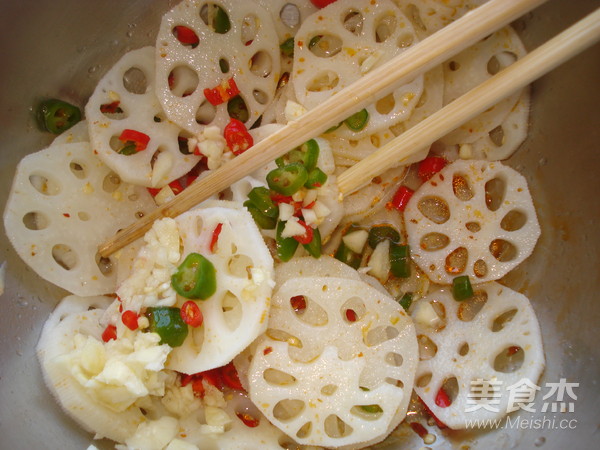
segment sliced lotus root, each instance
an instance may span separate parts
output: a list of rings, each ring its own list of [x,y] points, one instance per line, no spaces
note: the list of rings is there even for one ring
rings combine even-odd
[[[150,187],[161,187],[189,172],[201,157],[189,153],[187,148],[180,148],[178,137],[187,137],[179,127],[167,120],[155,93],[155,63],[153,47],[145,47],[125,54],[99,82],[85,109],[91,142],[99,157],[124,180],[130,183]],[[125,129],[145,134],[149,139],[146,148],[129,155],[128,149],[134,147],[126,141],[127,135],[123,133],[123,140],[119,139]]]
[[[92,397],[88,391],[74,376],[64,358],[75,349],[74,339],[77,334],[94,337],[100,343],[103,328],[100,323],[104,311],[115,299],[108,297],[87,297],[67,296],[57,307],[45,322],[37,347],[37,354],[46,384],[64,411],[87,431],[95,433],[98,438],[108,438],[121,443],[134,433],[138,425],[147,419],[139,408],[134,406],[118,413]]]
[[[455,276],[466,275],[471,277],[472,282],[481,282],[499,279],[519,264],[532,253],[540,233],[540,229],[532,199],[525,178],[513,169],[498,162],[476,161],[457,161],[448,166],[419,188],[408,203],[405,213],[405,222],[413,259],[432,281],[441,284],[450,284]]]
[[[279,38],[279,43],[282,43],[295,35],[303,21],[311,14],[318,10],[310,1],[302,0],[255,0],[259,5],[271,13],[276,32]]]
[[[491,77],[520,58],[526,55],[526,51],[516,32],[509,26],[507,26],[449,59],[444,65],[445,84],[444,89],[444,105],[451,102]],[[455,144],[470,143],[482,137],[501,124],[519,99],[520,93],[518,92],[506,98],[473,119],[467,122],[441,139],[446,145]]]
[[[90,141],[88,130],[88,124],[86,120],[84,120],[79,122],[72,127],[65,131],[59,135],[52,141],[51,145],[75,143],[86,142]]]
[[[435,416],[451,428],[457,429],[466,427],[469,420],[473,422],[499,418],[506,414],[510,395],[509,388],[525,380],[535,384],[543,370],[545,362],[539,325],[531,304],[525,296],[495,282],[474,286],[475,295],[469,300],[458,302],[453,299],[451,289],[443,288],[416,302],[411,309],[418,335],[420,361],[418,365],[415,390]],[[433,310],[433,321],[429,321],[430,314],[426,314],[421,318],[417,317],[423,309]]]
[[[310,110],[373,69],[388,61],[418,41],[414,30],[410,22],[395,5],[388,0],[373,2],[365,0],[349,0],[333,3],[307,18],[297,33],[292,78],[297,99],[303,106]],[[419,76],[412,81],[399,87],[391,94],[368,106],[369,119],[366,126],[359,131],[352,131],[344,124],[333,133],[343,137],[355,139],[367,136],[408,118],[416,106],[423,91],[423,77]]]
[[[156,93],[169,119],[196,135],[204,125],[216,125],[222,128],[229,122],[227,102],[214,106],[205,98],[204,89],[213,89],[232,78],[237,86],[249,112],[248,125],[253,124],[272,100],[280,74],[280,56],[279,41],[269,12],[253,2],[238,2],[231,0],[193,0],[180,3],[163,17],[157,39],[157,80]],[[185,44],[177,38],[179,26],[187,27],[198,39],[198,44]]]
[[[490,131],[487,136],[484,136],[478,139],[471,144],[470,154],[473,159],[503,160],[509,158],[519,147],[527,137],[529,126],[530,96],[529,89],[524,89],[518,101],[503,122],[498,126]]]
[[[154,201],[146,189],[121,182],[120,178],[97,158],[88,143],[58,144],[26,157],[18,164],[4,216],[4,222],[8,237],[19,255],[39,276],[75,294],[84,296],[105,294],[114,292],[116,287],[116,271],[114,267],[115,258],[100,258],[97,251],[98,246],[117,232],[155,208]]]
[[[191,330],[183,345],[174,349],[167,363],[168,368],[181,372],[191,374],[222,366],[228,363],[266,329],[268,312],[273,284],[273,260],[249,212],[243,208],[230,208],[226,202],[221,206],[212,206],[187,212],[176,218],[183,244],[182,259],[193,251],[201,254],[214,264],[217,277],[217,290],[209,299],[196,301],[205,319],[202,326]],[[221,228],[213,253],[210,248],[216,228],[221,223]],[[179,299],[180,304],[186,299]]]
[[[249,371],[250,398],[272,423],[300,444],[331,446],[336,447],[383,439],[405,415],[412,387],[417,355],[417,347],[412,322],[393,299],[361,281],[344,278],[324,277],[302,277],[289,279],[280,286],[274,296],[269,316],[269,329],[257,346]]]

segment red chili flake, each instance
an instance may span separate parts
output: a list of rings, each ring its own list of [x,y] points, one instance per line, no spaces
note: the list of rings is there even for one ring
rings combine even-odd
[[[185,374],[181,373],[183,374],[180,374],[180,382],[182,387],[184,387],[194,380],[194,376],[193,375]]]
[[[162,189],[158,188],[153,188],[147,187],[147,191],[149,192],[152,197],[156,197],[160,191]]]
[[[293,236],[293,238],[301,244],[305,245],[311,243],[314,235],[313,228],[308,225],[302,220],[298,220],[298,223],[304,227],[305,229],[305,233],[306,234]]]
[[[424,438],[428,433],[427,429],[421,424],[417,422],[410,422],[409,424],[413,431],[417,434],[422,438]]]
[[[298,313],[303,312],[306,308],[307,306],[305,297],[302,295],[297,295],[299,296],[295,296],[290,299],[290,303],[295,312]]]
[[[215,228],[212,235],[210,245],[210,250],[213,254],[215,252],[216,244],[217,244],[220,233],[221,233],[223,224],[219,223]]]
[[[221,368],[221,372],[222,378],[225,384],[232,389],[237,390],[244,390],[242,385],[237,371],[232,361],[226,365]]]
[[[273,348],[269,346],[270,347],[266,347],[263,351],[263,354],[266,355],[267,355],[273,351]]]
[[[116,340],[117,338],[116,330],[116,326],[111,324],[109,324],[105,329],[101,335],[103,342],[108,342],[113,339]]]
[[[439,172],[445,167],[448,162],[445,158],[437,156],[431,156],[426,158],[419,163],[418,171],[418,175],[420,179],[424,182],[428,181],[434,175]]]
[[[68,213],[63,213],[63,216],[67,218],[70,218],[70,214]]]
[[[391,202],[392,207],[402,212],[405,210],[408,203],[412,196],[413,196],[414,192],[413,190],[405,186],[400,186],[393,198]]]
[[[203,91],[206,99],[208,102],[215,106],[219,105],[226,102],[240,94],[240,91],[236,84],[234,78],[229,79],[221,82],[220,84],[213,88],[207,88]]]
[[[507,356],[512,356],[521,350],[521,348],[517,346],[512,346],[507,349]]]
[[[190,300],[185,302],[182,306],[180,310],[180,314],[183,321],[188,325],[194,328],[200,327],[203,322],[203,315],[198,305],[193,301]]]
[[[105,114],[113,114],[122,111],[120,107],[120,101],[117,100],[110,103],[100,105],[100,111]]]
[[[251,428],[257,427],[260,423],[260,420],[255,418],[249,414],[247,413],[243,413],[237,412],[236,414],[239,419],[247,426]]]
[[[317,201],[314,201],[305,206],[302,207],[305,209],[311,209],[315,206],[316,202]]]
[[[435,399],[435,403],[438,407],[442,408],[446,408],[450,406],[452,402],[445,390],[444,390],[442,386],[438,391]]]
[[[358,317],[355,311],[351,309],[347,309],[345,313],[346,317],[346,319],[350,322],[356,322],[358,319]]]
[[[135,312],[131,310],[127,310],[122,313],[121,319],[124,325],[128,327],[132,331],[137,329],[138,327],[138,314]]]
[[[232,118],[231,117],[229,122],[225,127],[223,132],[227,147],[231,150],[234,155],[238,155],[244,152],[254,144],[252,136],[251,136],[242,121]]]
[[[177,195],[183,191],[185,189],[184,188],[179,179],[178,179],[169,183],[169,186],[175,195]]]

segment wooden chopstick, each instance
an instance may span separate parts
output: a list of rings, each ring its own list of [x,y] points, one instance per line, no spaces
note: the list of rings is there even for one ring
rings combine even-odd
[[[176,197],[121,231],[99,247],[99,255],[106,257],[142,236],[152,225],[154,221],[163,217],[174,217],[190,209],[215,193],[223,190],[230,185],[311,138],[319,135],[348,116],[390,93],[398,86],[429,70],[546,1],[542,0],[492,0],[475,9],[362,77],[304,115],[268,137],[185,190]]]
[[[497,103],[504,98],[524,87],[596,42],[600,39],[600,8],[489,79],[417,124],[341,174],[337,180],[338,188],[343,194],[347,194],[370,182],[372,178],[393,165],[403,161],[424,147],[430,145],[435,141]]]

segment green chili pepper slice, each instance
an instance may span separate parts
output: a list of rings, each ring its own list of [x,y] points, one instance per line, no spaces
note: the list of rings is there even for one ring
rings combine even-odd
[[[182,345],[188,334],[188,327],[181,317],[180,308],[174,307],[152,307],[147,309],[145,314],[149,321],[149,330],[158,334],[161,339],[160,344],[167,344],[172,347],[177,347]]]
[[[313,238],[310,243],[302,245],[308,252],[311,256],[318,259],[322,254],[321,237],[319,229],[315,228],[313,231]]]
[[[190,253],[172,276],[171,281],[173,287],[178,294],[186,298],[195,299],[207,299],[215,293],[216,289],[216,272],[212,263],[203,256],[197,253]]]
[[[297,192],[304,184],[308,178],[308,174],[303,164],[299,163],[292,163],[283,167],[279,167],[268,173],[266,178],[269,188],[274,191],[283,195],[290,196]]]
[[[223,34],[227,33],[231,28],[231,24],[228,16],[226,12],[220,7],[215,5],[215,9],[216,9],[214,17],[213,25],[215,33]]]
[[[248,197],[251,202],[258,208],[260,212],[269,217],[273,218],[277,218],[279,215],[279,209],[277,205],[271,198],[270,191],[265,187],[260,186],[254,188],[248,193]]]
[[[474,295],[473,289],[468,275],[460,276],[453,279],[452,288],[453,297],[457,301],[462,301],[466,300],[470,298]]]
[[[375,404],[371,405],[360,405],[360,408],[364,411],[368,413],[373,414],[382,413],[383,411],[381,407],[378,405]]]
[[[239,94],[228,101],[227,106],[227,110],[230,117],[238,120],[244,123],[248,121],[250,115],[245,101]]]
[[[282,54],[288,57],[293,57],[294,53],[294,38],[290,37],[282,43],[280,45],[280,49]]]
[[[309,189],[313,189],[321,187],[325,184],[328,178],[327,174],[325,174],[320,168],[314,168],[308,175],[307,181],[304,186]]]
[[[400,243],[400,234],[395,229],[388,225],[376,225],[369,230],[368,240],[368,244],[371,248],[375,249],[378,244],[384,240],[389,240],[393,243]]]
[[[246,207],[252,216],[253,219],[259,228],[267,230],[274,229],[277,221],[276,218],[269,217],[264,214],[249,200],[248,200],[242,204]]]
[[[135,144],[127,144],[129,145],[125,145],[118,153],[120,154],[129,156],[130,155],[136,154],[137,152]]]
[[[413,299],[413,294],[410,292],[406,292],[398,301],[405,311],[408,311],[412,303]]]
[[[347,127],[353,131],[359,131],[363,129],[368,122],[369,118],[368,110],[364,109],[356,113],[345,119],[344,122],[347,126]]]
[[[317,166],[320,150],[318,143],[315,139],[310,139],[310,140],[302,144],[300,148],[303,154],[303,163],[307,171],[310,172],[316,168]]]
[[[41,128],[54,134],[60,134],[70,128],[81,120],[82,116],[79,108],[73,105],[58,99],[49,99],[40,103],[37,110],[37,116],[39,124]]]
[[[299,242],[292,237],[282,238],[281,235],[285,226],[285,222],[279,221],[277,225],[276,236],[276,251],[277,255],[281,261],[286,262],[290,260],[293,256],[299,244]]]
[[[335,254],[334,253],[334,257],[340,261],[354,268],[354,269],[358,269],[360,265],[363,256],[351,250],[345,245],[343,241],[342,241]]]
[[[410,277],[411,272],[410,259],[410,247],[407,245],[399,245],[391,242],[389,251],[390,261],[390,268],[393,275],[399,278],[406,278]]]
[[[333,126],[327,129],[324,133],[330,133],[338,129],[344,122],[343,120],[336,125]]]

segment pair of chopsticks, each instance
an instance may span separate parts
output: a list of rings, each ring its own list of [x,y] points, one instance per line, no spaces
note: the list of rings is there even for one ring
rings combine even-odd
[[[491,0],[460,18],[366,75],[280,130],[257,143],[251,148],[189,187],[173,199],[118,233],[98,248],[100,255],[106,257],[142,236],[152,225],[154,221],[164,217],[175,217],[195,206],[212,195],[225,189],[235,182],[313,137],[318,136],[350,115],[391,92],[398,86],[429,70],[546,1],[542,0]],[[341,193],[346,194],[367,183],[390,166],[408,158],[411,154],[428,145],[564,62],[600,39],[600,8],[538,48],[402,134],[341,174],[337,181]]]

